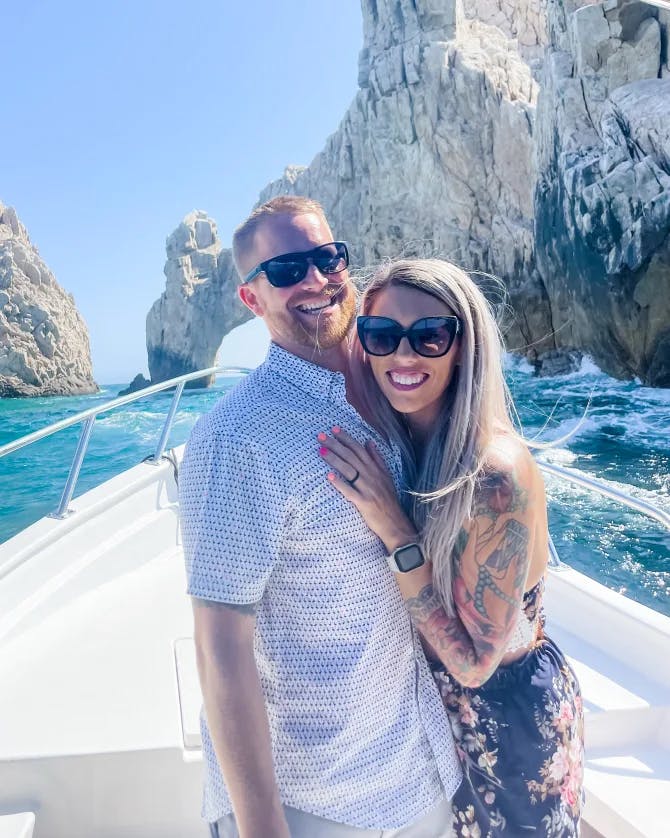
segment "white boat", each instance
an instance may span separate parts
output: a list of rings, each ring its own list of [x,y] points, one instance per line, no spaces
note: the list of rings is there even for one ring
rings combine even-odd
[[[178,519],[177,475],[183,447],[164,451],[184,383],[216,371],[208,370],[175,379],[95,408],[0,448],[0,457],[79,422],[84,427],[57,513],[33,524],[0,547],[0,838],[182,838],[208,834],[200,816],[202,764],[198,718],[201,701],[194,656],[191,608],[187,597]],[[548,631],[568,654],[581,681],[587,713],[586,801],[584,835],[600,834],[606,838],[661,838],[670,834],[666,815],[670,792],[670,619],[610,590],[553,558],[547,586]],[[96,415],[176,385],[177,389],[154,456],[70,502]],[[619,495],[608,486],[542,462],[544,470],[612,496]],[[623,500],[670,529],[670,515],[633,498]]]

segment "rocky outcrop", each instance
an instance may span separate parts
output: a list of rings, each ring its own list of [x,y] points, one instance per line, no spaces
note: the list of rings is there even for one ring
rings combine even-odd
[[[514,40],[519,53],[533,67],[540,67],[548,41],[548,33],[546,11],[546,4],[537,0],[478,0],[468,0],[462,4],[464,14],[467,18],[477,20],[495,27]]]
[[[118,392],[118,397],[126,396],[139,391],[151,385],[151,381],[145,378],[145,377],[142,373],[138,373],[132,380],[127,387]]]
[[[60,287],[32,244],[14,209],[0,204],[0,397],[84,394],[98,391],[93,378],[87,327],[76,308],[73,297]]]
[[[365,39],[359,65],[359,91],[338,129],[308,167],[292,167],[262,191],[260,201],[281,193],[301,193],[320,199],[337,235],[349,239],[358,265],[401,254],[436,255],[454,260],[470,270],[493,273],[505,280],[513,316],[506,328],[507,346],[529,358],[539,372],[552,373],[584,351],[609,373],[670,387],[668,217],[669,188],[667,54],[668,15],[647,4],[609,1],[578,7],[574,0],[476,0],[462,5],[454,0],[362,0]],[[213,343],[204,355],[211,364],[216,350]]]
[[[230,250],[222,249],[217,234],[216,223],[201,211],[194,211],[188,215],[168,238],[166,244],[167,259],[164,270],[166,277],[166,289],[147,314],[147,342],[148,362],[151,379],[154,383],[215,365],[216,353],[225,334],[252,316],[239,300],[236,293],[237,281]],[[213,375],[206,379],[189,382],[190,387],[203,386],[213,382]]]
[[[670,387],[670,77],[660,78],[662,32],[654,7],[640,4],[609,4],[584,5],[571,15],[555,16],[554,23],[564,49],[554,52],[546,61],[543,90],[537,114],[539,174],[536,191],[535,222],[537,263],[551,307],[551,321],[562,345],[580,348],[592,355],[603,369],[620,378],[638,377],[646,383]]]

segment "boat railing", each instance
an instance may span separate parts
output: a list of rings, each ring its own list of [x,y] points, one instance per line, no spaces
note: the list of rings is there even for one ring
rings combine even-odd
[[[628,507],[655,520],[670,530],[670,513],[652,504],[630,495],[602,481],[584,475],[578,472],[539,460],[538,465],[540,469],[546,473],[579,486],[596,492],[603,496]]]
[[[81,467],[87,452],[92,431],[96,418],[101,414],[170,389],[176,388],[154,452],[145,462],[156,465],[162,460],[185,384],[192,381],[218,375],[234,377],[250,373],[249,368],[235,367],[211,367],[170,379],[117,398],[73,415],[15,440],[0,447],[0,458],[10,454],[67,428],[83,423],[66,482],[57,508],[49,517],[61,519],[69,516],[73,512],[69,505],[75,490]]]
[[[620,490],[601,480],[587,476],[574,470],[557,466],[540,459],[537,462],[540,469],[544,472],[565,481],[597,493],[637,512],[647,516],[661,524],[666,528],[670,530],[670,513],[648,502]],[[553,541],[549,536],[550,566],[557,568],[564,567],[559,557]]]
[[[80,470],[88,449],[91,434],[96,418],[101,414],[172,388],[175,391],[154,452],[145,462],[155,465],[162,461],[185,384],[190,381],[217,376],[237,377],[250,373],[249,368],[235,367],[212,367],[176,377],[96,406],[17,439],[0,447],[0,458],[10,454],[69,427],[82,423],[83,425],[58,507],[50,516],[59,519],[67,517],[73,512],[69,505],[74,493]],[[656,506],[615,488],[604,481],[538,459],[538,466],[544,472],[560,479],[590,490],[649,517],[670,530],[670,513]],[[555,567],[564,567],[559,558],[554,544],[550,537],[550,564]]]

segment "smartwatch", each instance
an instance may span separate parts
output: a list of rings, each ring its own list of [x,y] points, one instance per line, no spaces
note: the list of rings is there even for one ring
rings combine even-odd
[[[395,550],[387,557],[387,561],[392,571],[396,573],[406,573],[421,567],[425,562],[425,558],[419,544],[415,543],[411,543],[400,547]]]

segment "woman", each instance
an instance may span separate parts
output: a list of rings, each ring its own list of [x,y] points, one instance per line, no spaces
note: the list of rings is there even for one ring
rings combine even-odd
[[[402,504],[389,473],[372,441],[362,447],[341,428],[319,435],[321,456],[333,469],[327,478],[358,510],[389,551],[389,562],[409,612],[420,633],[449,717],[466,777],[454,799],[455,829],[458,836],[577,836],[582,799],[583,717],[578,681],[559,649],[544,635],[541,603],[548,553],[546,502],[542,477],[524,441],[513,427],[502,369],[500,336],[487,302],[473,281],[454,265],[436,260],[403,260],[380,269],[366,290],[357,324],[359,341],[354,345],[352,378],[362,409],[401,450],[406,481]]]

